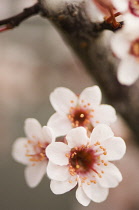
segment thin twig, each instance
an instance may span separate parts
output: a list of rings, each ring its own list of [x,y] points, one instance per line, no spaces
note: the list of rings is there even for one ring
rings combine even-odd
[[[7,31],[5,30],[14,29],[12,28],[16,27],[22,22],[28,18],[37,14],[40,12],[40,5],[41,4],[37,3],[32,6],[28,8],[26,8],[22,11],[24,12],[19,13],[19,14],[12,17],[6,19],[0,20],[0,26],[3,26],[1,27],[0,28],[0,32]]]

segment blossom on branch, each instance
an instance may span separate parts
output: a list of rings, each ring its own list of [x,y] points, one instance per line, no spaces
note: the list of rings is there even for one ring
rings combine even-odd
[[[25,122],[25,132],[27,136],[26,138],[20,138],[15,141],[13,145],[12,154],[13,158],[18,162],[27,165],[25,169],[25,179],[27,183],[30,187],[36,187],[40,182],[44,175],[46,171],[46,167],[48,162],[48,159],[45,152],[46,148],[50,143],[54,141],[54,135],[51,128],[47,127],[48,126],[41,127],[40,123],[35,119],[28,118]]]
[[[50,118],[47,125],[53,128],[54,130],[55,135],[58,136],[66,135],[68,131],[69,131],[73,128],[81,126],[85,127],[87,129],[88,133],[92,132],[93,128],[100,123],[104,123],[108,124],[113,123],[116,119],[116,115],[115,110],[112,106],[108,105],[100,104],[101,100],[102,97],[101,92],[98,86],[92,86],[94,87],[89,87],[84,89],[79,96],[78,96],[69,89],[68,88],[60,87],[55,89],[50,95],[50,101],[53,107],[56,111]]]
[[[113,163],[109,162],[110,161],[118,160],[122,158],[125,153],[126,146],[123,140],[119,137],[115,137],[110,127],[104,124],[99,124],[101,125],[96,126],[91,134],[89,139],[87,135],[86,129],[82,127],[74,128],[66,135],[67,144],[60,142],[55,142],[49,145],[46,150],[47,155],[49,159],[47,170],[48,176],[52,179],[51,182],[50,187],[53,193],[58,194],[62,194],[69,191],[78,185],[76,192],[76,197],[79,202],[80,203],[85,206],[89,205],[91,200],[98,203],[104,201],[107,197],[109,192],[109,188],[113,188],[117,186],[122,179],[122,175],[118,169]]]
[[[118,67],[118,78],[121,83],[121,84],[130,85],[132,84],[138,79],[139,75],[139,28],[138,26],[135,28],[131,30],[126,25],[124,28],[115,34],[112,38],[111,46],[113,51],[118,58],[121,59],[120,63]]]

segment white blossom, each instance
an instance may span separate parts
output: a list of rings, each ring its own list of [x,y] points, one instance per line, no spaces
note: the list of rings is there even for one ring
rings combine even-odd
[[[92,86],[94,87],[89,87],[84,89],[79,96],[78,96],[69,89],[68,88],[60,87],[55,89],[50,95],[50,101],[53,107],[56,111],[50,118],[47,125],[53,128],[54,130],[55,135],[58,136],[66,135],[69,130],[75,127],[81,126],[85,127],[88,131],[89,132],[91,132],[94,127],[100,123],[104,123],[109,124],[115,121],[116,119],[115,109],[112,106],[103,104],[100,105],[102,95],[100,90],[98,86]]]
[[[134,31],[129,28],[125,27],[114,35],[112,38],[111,46],[114,53],[117,57],[121,59],[120,63],[118,67],[118,78],[121,83],[126,85],[130,85],[132,84],[138,79],[139,75],[139,28],[137,25],[135,29],[134,27]]]
[[[49,145],[46,150],[47,155],[49,159],[47,170],[48,176],[52,179],[51,182],[50,187],[53,193],[58,194],[62,194],[69,191],[78,185],[76,192],[76,197],[79,203],[85,206],[89,205],[91,200],[98,203],[104,201],[107,197],[109,192],[109,188],[113,188],[117,186],[122,180],[122,176],[119,170],[113,163],[109,162],[110,161],[118,160],[122,158],[125,153],[126,146],[123,140],[119,137],[115,137],[110,127],[104,124],[100,124],[94,128],[89,139],[87,135],[86,129],[82,127],[74,128],[68,133],[66,137],[67,141],[67,145],[61,142],[55,142]]]
[[[36,187],[39,183],[44,175],[46,171],[46,167],[48,162],[48,159],[45,152],[46,147],[52,142],[54,141],[54,136],[51,128],[47,127],[48,126],[41,127],[40,123],[35,119],[31,118],[28,118],[25,122],[25,132],[27,136],[26,138],[20,138],[15,141],[13,145],[12,151],[12,155],[15,160],[20,163],[27,165],[25,169],[25,179],[27,183],[30,187]]]
[[[116,8],[117,10],[123,13],[128,13],[128,12],[137,17],[139,17],[139,0],[121,0],[123,1],[119,0],[111,0],[113,4]]]
[[[125,26],[126,24],[127,26],[128,27],[136,27],[137,24],[139,24],[139,0],[112,0],[113,4],[118,11],[122,13]]]

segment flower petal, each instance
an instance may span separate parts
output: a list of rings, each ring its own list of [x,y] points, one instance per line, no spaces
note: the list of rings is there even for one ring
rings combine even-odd
[[[99,203],[105,200],[106,200],[107,196],[108,196],[109,190],[106,188],[101,187],[98,183],[94,184],[95,183],[92,183],[89,185],[85,183],[83,185],[83,189],[87,196],[93,201]]]
[[[37,120],[32,118],[29,118],[25,120],[25,124],[24,129],[26,134],[30,141],[31,140],[41,140],[42,138],[42,129],[40,124]]]
[[[69,173],[69,169],[68,166],[59,166],[55,164],[54,164],[50,161],[49,160],[47,167],[47,174],[49,178],[57,181],[63,181],[67,180],[70,175]]]
[[[30,164],[28,163],[30,162],[28,157],[26,155],[26,149],[27,149],[26,147],[27,143],[27,139],[25,138],[20,138],[18,139],[14,142],[14,143],[12,147],[12,156],[16,161],[26,165],[26,164]]]
[[[96,125],[99,123],[97,122],[107,124],[113,123],[116,119],[116,114],[115,110],[112,106],[108,105],[102,105],[98,106],[95,110],[94,115],[93,113],[94,117],[92,118],[93,120],[93,125],[97,126]]]
[[[33,188],[37,186],[40,182],[44,175],[46,171],[47,161],[41,161],[43,162],[35,163],[37,164],[33,166],[31,165],[27,166],[25,170],[25,179],[29,187]]]
[[[108,139],[102,142],[101,145],[105,148],[107,153],[106,158],[106,159],[110,161],[117,160],[121,159],[124,155],[126,151],[126,147],[125,143],[123,139],[119,137],[114,137],[109,139]]]
[[[120,12],[124,12],[128,10],[128,4],[129,4],[127,0],[121,0],[123,1],[119,0],[112,0],[112,2],[115,8]]]
[[[77,102],[77,97],[70,89],[62,87],[58,87],[60,88],[56,88],[50,95],[50,101],[54,109],[58,112],[63,114],[64,113],[68,113],[69,111],[71,106],[76,106]]]
[[[97,86],[92,86],[94,87],[89,87],[84,89],[80,95],[79,99],[79,103],[82,107],[84,105],[88,106],[89,103],[89,108],[93,108],[94,106],[98,106],[100,104],[102,96],[101,93],[100,88]]]
[[[88,206],[91,200],[91,198],[90,200],[84,192],[82,188],[83,187],[78,187],[76,191],[76,198],[80,204],[82,204],[84,206]]]
[[[45,142],[50,143],[55,141],[54,133],[53,132],[52,128],[51,128],[47,126],[43,126],[42,131],[43,138],[41,139]]]
[[[74,128],[67,134],[66,139],[68,143],[68,146],[71,148],[77,147],[83,145],[85,145],[90,141],[88,137],[87,136],[87,132],[85,128],[83,127],[76,127],[78,128]]]
[[[105,172],[102,174],[102,178],[97,178],[100,180],[98,180],[100,185],[105,188],[111,188],[116,187],[119,183],[120,182],[122,181],[122,177],[121,173],[117,167],[113,164],[109,162],[107,166],[101,166],[101,170]]]
[[[121,32],[122,31],[118,32],[112,37],[111,42],[111,46],[113,51],[116,55],[118,58],[122,59],[126,58],[124,57],[127,56],[128,53],[130,48],[130,41],[128,40],[129,39],[124,37],[126,36],[127,38],[128,34],[125,34],[123,31]]]
[[[47,125],[53,128],[53,131],[56,137],[65,135],[69,132],[68,131],[72,129],[72,126],[70,121],[67,116],[66,114],[65,116],[58,113],[54,113],[50,118],[48,121]]]
[[[131,85],[132,84],[136,81],[139,76],[139,64],[133,56],[128,56],[123,60],[121,61],[119,66],[118,69],[118,78],[121,84],[127,85]]]
[[[75,187],[77,185],[77,181],[74,181],[70,183],[67,179],[67,181],[62,181],[64,182],[60,181],[62,182],[58,181],[52,180],[51,179],[50,188],[54,194],[63,194],[69,191]]]
[[[104,124],[100,124],[98,125],[94,128],[92,133],[90,137],[91,141],[93,144],[97,142],[97,141],[99,142],[103,142],[105,140],[114,136],[114,134],[109,126]]]
[[[61,166],[63,165],[67,165],[69,161],[67,157],[66,158],[66,154],[70,152],[70,148],[68,147],[69,146],[61,142],[54,142],[47,146],[46,151],[46,155],[49,159],[51,161],[55,164],[57,164]]]

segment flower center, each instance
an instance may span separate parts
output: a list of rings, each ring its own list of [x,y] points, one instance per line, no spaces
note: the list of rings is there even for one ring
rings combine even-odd
[[[90,123],[90,118],[93,116],[90,114],[90,110],[86,110],[80,107],[72,107],[71,106],[70,111],[68,115],[69,120],[72,122],[72,127],[74,128],[79,126],[88,127],[88,126]]]
[[[139,0],[130,0],[129,3],[129,9],[132,14],[139,17]]]
[[[106,149],[102,146],[101,147],[100,142],[96,142],[94,145],[90,145],[89,142],[87,145],[83,145],[79,147],[72,148],[69,155],[67,152],[66,157],[70,158],[69,159],[69,172],[71,176],[74,176],[79,175],[81,182],[82,183],[86,183],[89,185],[92,183],[96,184],[97,180],[97,177],[102,178],[102,174],[104,174],[104,171],[102,170],[101,169],[102,166],[107,166],[108,164],[109,163],[104,160],[103,159],[104,155],[107,155]],[[69,183],[72,183],[72,180],[69,180]],[[78,177],[75,179],[78,180]]]
[[[70,171],[73,171],[78,174],[84,174],[88,172],[92,169],[94,164],[96,161],[96,157],[93,150],[86,146],[82,146],[78,148],[73,148],[71,151],[70,157],[69,159],[70,167],[72,170]]]
[[[130,53],[136,57],[138,57],[139,59],[139,39],[136,39],[132,44],[130,49]]]
[[[32,141],[33,140],[28,140],[28,143],[24,146],[27,148],[26,151],[26,156],[30,158],[29,159],[30,161],[36,163],[34,162],[38,162],[43,160],[47,160],[46,153],[45,155],[45,150],[48,145],[48,143],[41,143],[40,141],[36,142]]]

